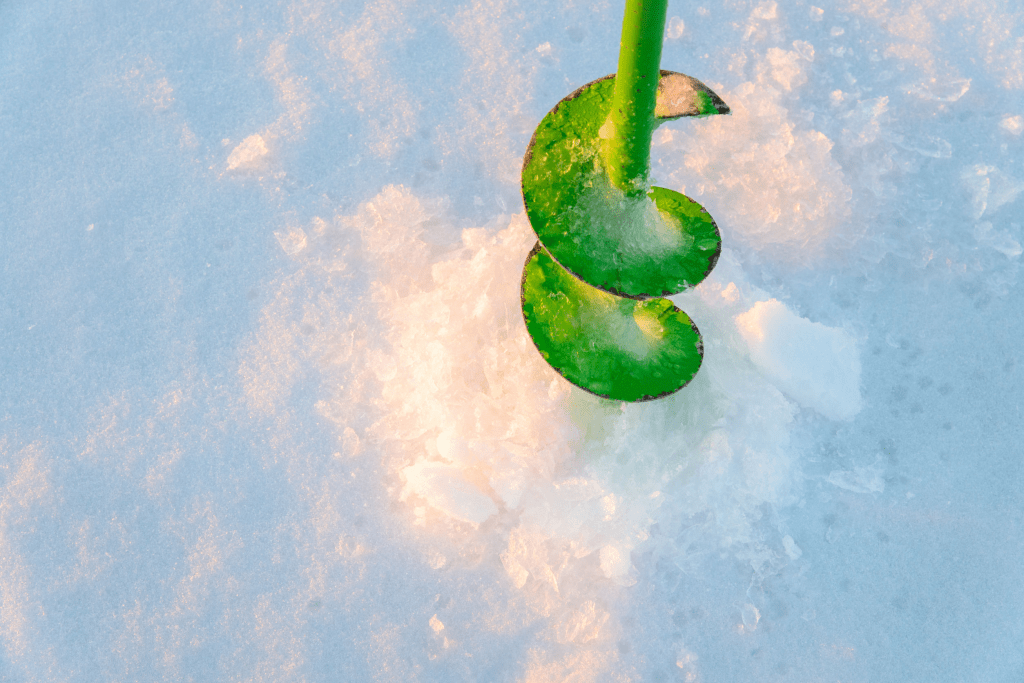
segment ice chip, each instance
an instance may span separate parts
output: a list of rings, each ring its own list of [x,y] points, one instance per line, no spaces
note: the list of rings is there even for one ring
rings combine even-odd
[[[298,227],[291,227],[284,231],[275,231],[274,235],[285,254],[291,256],[296,254],[303,250],[307,245],[307,237],[304,231]]]
[[[928,100],[944,102],[955,102],[969,91],[971,84],[971,79],[958,78],[946,79],[939,79],[933,78],[926,82],[910,88],[910,92]]]
[[[673,16],[668,21],[666,27],[666,36],[672,40],[678,40],[684,35],[685,29],[685,23],[679,16]]]
[[[856,467],[852,470],[834,470],[827,476],[827,481],[837,487],[857,493],[883,493],[885,486],[882,467],[877,465],[866,467]]]
[[[512,580],[513,584],[516,588],[522,588],[529,577],[529,573],[509,552],[504,552],[500,554],[500,559],[509,576]]]
[[[600,566],[606,577],[610,578],[622,576],[628,572],[631,565],[629,551],[617,547],[613,545],[606,545],[600,549]]]
[[[792,44],[793,48],[801,57],[807,61],[813,62],[815,58],[815,50],[813,44],[806,41],[796,40]]]
[[[777,3],[773,1],[766,1],[761,3],[753,9],[750,16],[755,19],[768,20],[776,19],[778,15],[777,8]]]
[[[834,420],[849,420],[861,410],[860,382],[861,364],[855,340],[845,331],[810,321],[795,314],[778,300],[759,301],[751,309],[735,317],[737,329],[748,344],[751,360],[779,389],[802,405]]]
[[[770,48],[767,53],[767,60],[771,67],[771,74],[774,81],[786,91],[790,91],[794,87],[801,85],[807,81],[807,76],[798,63],[800,56],[797,52],[787,51],[776,48]],[[811,53],[813,57],[813,47]]]
[[[682,672],[683,680],[687,683],[696,683],[699,679],[697,668],[697,655],[689,651],[685,648],[682,648],[677,656],[676,665]]]
[[[254,134],[244,139],[230,154],[227,161],[227,169],[232,170],[247,165],[251,164],[269,152],[262,136],[258,134]]]
[[[743,628],[746,632],[750,632],[756,630],[760,619],[760,613],[756,606],[747,602],[740,609]]]
[[[460,468],[445,464],[421,460],[417,463],[404,469],[402,473],[406,481],[403,497],[414,494],[424,499],[432,507],[457,520],[477,526],[498,511],[493,501],[475,486],[464,478]]]
[[[351,457],[358,455],[361,451],[361,445],[359,435],[350,427],[346,426],[343,433],[342,445],[344,454]]]
[[[973,208],[973,217],[977,219],[988,213],[993,212],[1005,204],[1012,203],[1024,189],[1024,182],[1017,179],[1005,173],[996,167],[982,164],[977,164],[963,168],[961,172],[961,179],[971,194],[971,201]]]
[[[991,247],[1011,259],[1015,259],[1021,255],[1022,248],[1019,242],[1013,238],[1007,230],[995,229],[991,222],[986,221],[974,225],[974,235],[980,245]]]
[[[574,611],[556,627],[556,640],[560,643],[585,643],[595,639],[600,635],[600,630],[610,617],[609,613],[603,610],[599,610],[593,600],[587,600],[579,609]]]

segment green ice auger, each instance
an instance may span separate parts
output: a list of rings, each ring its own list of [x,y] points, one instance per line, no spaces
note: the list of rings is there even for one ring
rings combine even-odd
[[[521,301],[527,329],[545,360],[568,381],[598,396],[624,401],[644,401],[668,395],[684,387],[697,373],[703,358],[702,336],[688,316],[664,297],[694,287],[710,273],[721,252],[721,238],[715,222],[703,207],[678,192],[649,185],[650,147],[654,128],[669,119],[730,113],[724,102],[703,83],[683,74],[659,69],[668,0],[626,0],[617,73],[586,84],[560,101],[540,122],[525,154],[521,180],[526,213],[539,240],[527,258],[522,278]]]

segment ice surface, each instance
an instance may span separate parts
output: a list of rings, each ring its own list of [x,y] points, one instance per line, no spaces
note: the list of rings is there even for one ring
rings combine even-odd
[[[662,401],[623,407],[568,388],[538,356],[524,330],[517,296],[523,260],[535,241],[518,204],[521,158],[537,121],[574,87],[615,70],[622,3],[413,2],[157,3],[108,8],[91,2],[0,2],[0,149],[0,680],[13,682],[129,680],[374,681],[1020,681],[1024,675],[1021,419],[1021,211],[1024,154],[1020,9],[1006,0],[826,3],[748,2],[673,8],[662,64],[705,80],[731,104],[733,116],[671,123],[656,132],[652,180],[705,204],[724,234],[722,259],[704,284],[674,299],[704,333],[705,365],[687,390]]]

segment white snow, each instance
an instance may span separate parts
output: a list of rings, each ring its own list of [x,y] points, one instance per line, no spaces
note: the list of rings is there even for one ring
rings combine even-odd
[[[733,115],[668,123],[654,136],[652,183],[687,193],[708,208],[723,233],[724,253],[705,283],[673,299],[704,335],[704,365],[688,388],[659,402],[619,405],[569,387],[538,355],[523,325],[518,292],[523,263],[534,242],[518,188],[523,152],[543,114],[577,86],[615,70],[623,4],[507,0],[127,4],[0,2],[0,385],[0,681],[523,681],[1019,681],[1024,673],[1022,399],[1021,211],[1024,182],[1020,9],[1008,0],[799,4],[788,0],[672,6],[661,66],[697,77],[725,98]]]

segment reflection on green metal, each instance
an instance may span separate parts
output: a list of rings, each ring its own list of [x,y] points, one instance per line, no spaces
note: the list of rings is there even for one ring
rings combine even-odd
[[[668,300],[652,298],[678,293],[699,284],[714,267],[722,247],[717,224],[699,204],[676,192],[648,185],[652,130],[668,119],[729,113],[727,105],[703,83],[683,74],[659,70],[666,0],[627,0],[618,73],[587,84],[559,102],[538,126],[524,158],[522,186],[527,215],[539,239],[523,270],[522,305],[528,329],[541,354],[565,379],[599,396],[626,401],[648,400],[677,391],[691,380],[703,359],[701,337],[688,317]]]

